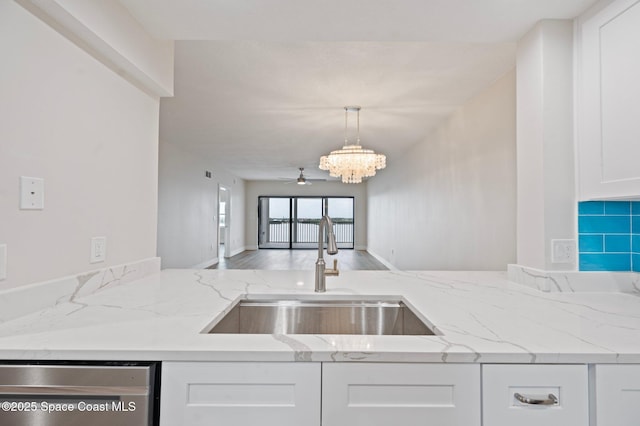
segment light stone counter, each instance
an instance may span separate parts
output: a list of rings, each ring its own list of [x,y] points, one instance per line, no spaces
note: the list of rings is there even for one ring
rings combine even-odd
[[[275,361],[358,361],[480,363],[640,363],[640,297],[636,294],[612,293],[546,293],[508,281],[505,272],[454,272],[342,271],[340,277],[327,277],[327,293],[320,295],[313,293],[313,271],[165,270],[137,280],[81,296],[76,288],[70,297],[58,297],[58,303],[35,312],[0,322],[0,358],[18,360],[37,359],[92,360]],[[400,296],[435,327],[437,336],[256,335],[213,335],[200,333],[217,317],[228,311],[234,301],[247,295],[293,295],[304,297],[338,298],[347,295]]]

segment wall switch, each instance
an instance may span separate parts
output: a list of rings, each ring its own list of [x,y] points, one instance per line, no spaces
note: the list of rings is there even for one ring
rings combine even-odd
[[[0,281],[6,279],[7,275],[7,245],[5,244],[0,244]]]
[[[106,260],[106,237],[95,237],[91,239],[91,252],[90,263],[95,263],[102,262]]]
[[[572,239],[551,239],[552,249],[552,263],[575,263],[576,259],[576,240]]]
[[[20,176],[20,209],[27,210],[44,210],[44,179],[39,178]]]

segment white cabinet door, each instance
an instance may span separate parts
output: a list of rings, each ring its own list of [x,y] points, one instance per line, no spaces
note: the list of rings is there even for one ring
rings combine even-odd
[[[638,163],[640,156],[640,42],[640,0],[616,0],[598,12],[583,16],[578,20],[577,67],[578,84],[577,109],[577,141],[580,200],[632,197],[640,197],[640,167]]]
[[[586,365],[483,365],[482,372],[483,424],[489,426],[585,426],[589,424],[588,393],[588,369]],[[526,402],[519,400],[517,394],[521,396]],[[550,405],[544,405],[541,401],[544,401]]]
[[[594,398],[595,402],[595,426],[636,426],[640,424],[640,365],[596,365],[593,378],[595,386]]]
[[[164,362],[162,366],[161,399],[161,426],[242,426],[246,425],[281,426],[320,425],[320,413],[321,363],[284,363]]]
[[[322,412],[322,426],[391,426],[395,425],[410,426],[416,425],[461,426],[480,426],[480,364],[408,364],[354,363],[323,363]]]

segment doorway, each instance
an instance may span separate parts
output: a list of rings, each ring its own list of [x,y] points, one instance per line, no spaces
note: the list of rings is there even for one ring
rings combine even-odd
[[[218,258],[221,259],[231,257],[231,210],[231,190],[219,184],[218,189]]]

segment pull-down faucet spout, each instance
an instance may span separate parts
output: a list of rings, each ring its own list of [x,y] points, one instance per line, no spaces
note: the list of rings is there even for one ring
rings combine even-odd
[[[333,224],[329,216],[325,214],[319,223],[318,244],[318,258],[316,262],[315,277],[315,292],[326,292],[325,277],[327,275],[339,275],[339,272],[337,268],[337,260],[334,260],[334,265],[333,269],[327,269],[323,256],[324,234],[326,228],[327,240],[327,253],[330,255],[334,255],[338,253],[338,250],[333,229]]]

